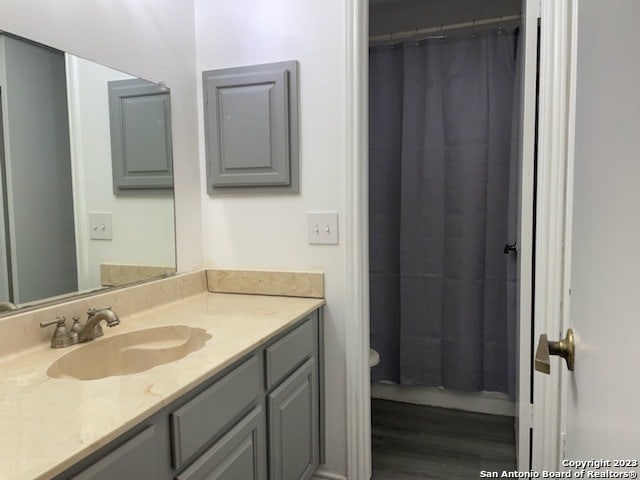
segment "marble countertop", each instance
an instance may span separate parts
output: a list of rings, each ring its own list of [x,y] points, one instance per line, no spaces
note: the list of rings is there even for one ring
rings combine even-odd
[[[196,295],[123,317],[119,326],[112,329],[105,328],[104,338],[136,330],[167,325],[186,325],[205,329],[212,337],[203,348],[177,361],[134,374],[87,381],[65,378],[55,379],[47,377],[46,370],[55,360],[77,348],[84,348],[85,344],[54,350],[44,344],[0,359],[0,480],[49,479],[105,445],[132,427],[290,326],[324,303],[323,299],[234,294],[201,293]]]

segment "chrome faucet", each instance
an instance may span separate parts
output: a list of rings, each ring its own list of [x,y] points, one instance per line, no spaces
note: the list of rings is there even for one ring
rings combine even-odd
[[[111,310],[111,307],[101,309],[97,310],[92,308],[87,311],[88,318],[86,324],[82,326],[78,333],[78,343],[86,342],[103,335],[103,332],[100,323],[104,319],[106,322],[108,327],[113,327],[119,325],[120,321],[116,313]]]

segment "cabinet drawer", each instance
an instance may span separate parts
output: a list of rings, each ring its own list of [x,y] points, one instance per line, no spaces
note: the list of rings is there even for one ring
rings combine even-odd
[[[266,480],[265,431],[265,421],[262,406],[257,406],[217,442],[182,473],[175,478],[175,480],[262,480]]]
[[[245,362],[180,408],[171,414],[172,460],[174,468],[178,468],[187,460],[210,441],[222,434],[227,428],[237,421],[239,416],[246,411],[249,406],[253,405],[262,393],[262,378],[261,367],[258,357],[254,356]]]
[[[157,467],[158,463],[156,446],[155,427],[151,426],[119,447],[79,474],[73,477],[73,480],[103,480],[145,478],[157,478]]]
[[[270,389],[275,386],[308,358],[312,355],[314,347],[314,334],[312,317],[305,321],[305,322],[283,338],[265,350],[266,364],[266,376],[267,388]]]

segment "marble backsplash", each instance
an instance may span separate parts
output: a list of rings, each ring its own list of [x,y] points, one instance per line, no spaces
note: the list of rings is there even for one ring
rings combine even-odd
[[[221,269],[209,269],[207,273],[207,282],[209,291],[219,293],[235,293],[320,298],[324,298],[324,274],[320,272],[301,272],[258,270]]]

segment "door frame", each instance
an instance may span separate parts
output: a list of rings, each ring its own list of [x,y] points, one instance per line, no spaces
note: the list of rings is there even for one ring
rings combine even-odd
[[[535,313],[535,340],[544,332],[552,339],[563,338],[569,321],[569,303],[571,263],[571,234],[573,203],[573,169],[574,157],[578,0],[541,0],[541,24],[538,159],[538,185],[536,226],[536,272],[534,309]],[[532,468],[537,471],[546,470],[558,471],[563,454],[564,410],[566,403],[566,394],[561,387],[564,367],[558,358],[554,358],[550,376],[534,372],[534,424],[532,449],[533,457]]]
[[[539,0],[522,0],[521,5],[522,15],[520,41],[524,43],[522,48],[520,115],[522,122],[520,126],[520,161],[518,201],[519,208],[518,259],[518,279],[516,357],[517,367],[515,414],[515,430],[517,469],[523,472],[531,469],[531,430],[533,426],[532,385],[532,331],[531,324],[533,320],[531,307],[533,303],[534,220],[535,192],[536,120],[537,85],[538,25],[541,13]]]
[[[536,10],[541,18],[539,98],[538,103],[538,150],[535,243],[536,247],[534,293],[534,334],[536,339],[542,331],[559,337],[567,305],[565,288],[568,272],[571,206],[572,150],[575,80],[575,0],[525,0],[527,19]],[[346,127],[347,153],[345,206],[348,220],[345,226],[347,299],[345,329],[346,389],[347,479],[367,479],[371,478],[371,432],[369,350],[368,174],[368,0],[347,0],[346,4],[347,34],[346,71]],[[546,382],[533,372],[534,404],[516,412],[521,420],[524,415],[534,427],[531,446],[533,457],[531,468],[538,470],[553,468],[558,464],[560,439],[559,382]],[[520,359],[531,359],[531,329],[521,329],[519,340],[521,346]],[[519,468],[524,468],[528,463],[520,452]],[[519,386],[519,395],[528,392],[525,386]],[[521,427],[518,439],[526,438]],[[528,371],[523,364],[518,374]]]
[[[347,45],[345,64],[346,72],[346,143],[347,151],[345,207],[346,218],[345,227],[346,269],[345,342],[346,378],[346,461],[347,479],[371,479],[371,439],[369,341],[369,312],[368,187],[368,65],[369,0],[347,0],[345,4]]]

